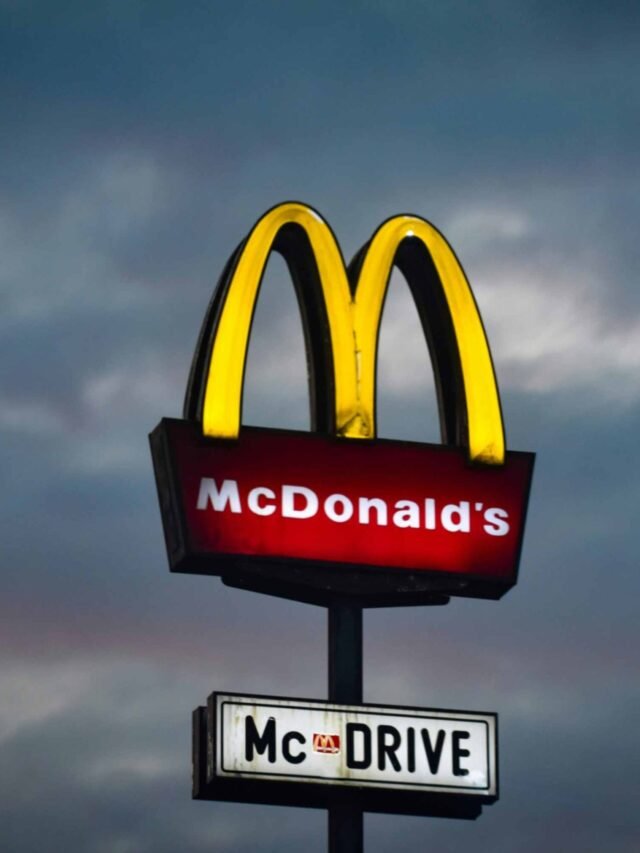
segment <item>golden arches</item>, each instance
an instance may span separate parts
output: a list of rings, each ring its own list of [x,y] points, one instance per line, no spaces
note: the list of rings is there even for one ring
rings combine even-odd
[[[280,250],[296,277],[307,339],[315,338],[314,396],[331,409],[325,425],[330,432],[348,438],[375,438],[375,388],[378,335],[386,291],[393,266],[398,265],[406,275],[428,338],[434,366],[445,441],[467,446],[470,461],[488,464],[504,463],[505,443],[498,390],[486,336],[475,300],[461,266],[444,237],[429,222],[414,216],[396,216],[384,222],[357,256],[348,274],[337,242],[327,223],[310,207],[297,203],[282,203],[261,217],[228,265],[224,275],[195,358],[185,415],[200,417],[204,435],[220,438],[236,438],[240,431],[243,378],[251,323],[262,276],[272,248]],[[297,231],[297,244],[278,248],[280,236],[293,227]],[[198,406],[193,405],[199,384]],[[319,376],[330,371],[333,377]]]

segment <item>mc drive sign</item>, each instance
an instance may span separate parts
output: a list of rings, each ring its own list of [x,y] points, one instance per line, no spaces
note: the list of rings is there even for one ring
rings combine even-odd
[[[497,798],[496,755],[496,714],[363,705],[351,706],[315,701],[284,699],[214,693],[209,702],[209,731],[208,780],[229,779],[306,782],[310,784],[407,790],[478,796],[488,800]]]

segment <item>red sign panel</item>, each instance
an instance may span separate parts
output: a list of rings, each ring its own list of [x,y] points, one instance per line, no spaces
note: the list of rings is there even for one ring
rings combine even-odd
[[[443,446],[382,440],[368,441],[346,440],[313,434],[243,427],[238,441],[203,438],[199,425],[188,422],[164,420],[151,437],[170,562],[173,570],[224,575],[233,583],[234,572],[248,577],[257,566],[263,578],[275,571],[282,582],[314,584],[318,578],[311,572],[301,582],[298,569],[302,564],[332,572],[319,586],[365,596],[383,588],[376,572],[385,573],[387,591],[438,590],[445,593],[496,598],[515,583],[533,463],[533,453],[509,452],[504,466],[471,466],[462,450]]]

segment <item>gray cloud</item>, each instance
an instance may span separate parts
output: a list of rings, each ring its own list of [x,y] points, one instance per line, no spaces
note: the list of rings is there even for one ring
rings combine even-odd
[[[433,3],[351,2],[184,7],[173,3],[0,3],[4,99],[0,135],[0,359],[3,591],[0,733],[2,848],[18,853],[42,849],[43,830],[51,851],[228,851],[325,849],[324,814],[189,802],[189,712],[214,688],[297,695],[325,696],[325,615],[323,610],[229,589],[209,578],[168,575],[146,437],[160,417],[179,415],[188,366],[206,303],[226,258],[262,212],[285,197],[309,201],[328,217],[349,259],[383,218],[403,210],[425,215],[449,236],[474,285],[492,342],[511,447],[539,452],[519,586],[500,603],[456,600],[446,607],[367,612],[365,697],[373,701],[496,709],[501,715],[503,798],[474,824],[367,816],[367,850],[440,849],[632,851],[638,835],[635,801],[637,596],[635,519],[640,350],[635,223],[638,215],[636,5],[552,4],[543,2]],[[306,429],[304,357],[292,289],[277,260],[267,274],[250,351],[245,416],[248,421]],[[384,435],[436,441],[432,378],[403,283],[394,280],[382,331],[380,426]]]

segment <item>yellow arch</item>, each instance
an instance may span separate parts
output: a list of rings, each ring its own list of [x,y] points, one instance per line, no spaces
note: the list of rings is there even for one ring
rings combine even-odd
[[[248,237],[231,278],[218,319],[206,379],[202,413],[203,434],[221,438],[237,438],[240,428],[243,377],[252,317],[263,272],[280,229],[292,223],[303,227],[315,256],[327,316],[334,369],[335,434],[349,438],[375,438],[375,387],[378,334],[386,290],[398,249],[404,240],[412,238],[421,241],[433,260],[451,319],[460,362],[466,407],[469,457],[473,461],[499,465],[504,461],[505,445],[498,391],[487,340],[472,292],[458,261],[445,239],[431,224],[415,216],[397,216],[384,223],[375,234],[364,255],[356,285],[351,290],[340,249],[328,225],[313,209],[299,203],[285,203],[272,209],[260,219]]]
[[[440,232],[425,220],[412,216],[397,216],[386,221],[377,231],[368,247],[361,267],[355,294],[354,327],[361,360],[360,403],[364,412],[373,414],[375,402],[375,380],[379,325],[387,285],[399,246],[407,238],[419,240],[426,248],[435,266],[452,322],[455,341],[458,350],[467,412],[468,446],[470,460],[498,465],[504,461],[505,443],[499,395],[488,343],[477,306],[467,279],[453,251]]]
[[[217,326],[206,381],[202,415],[204,435],[223,438],[236,438],[240,428],[242,389],[249,334],[253,313],[260,283],[270,252],[280,230],[288,224],[300,225],[306,233],[315,257],[329,324],[335,376],[335,408],[336,432],[343,434],[343,425],[354,423],[358,418],[356,365],[354,357],[354,340],[351,319],[352,303],[344,261],[334,236],[326,222],[312,208],[296,203],[284,203],[270,210],[257,223],[247,239],[229,285]]]

